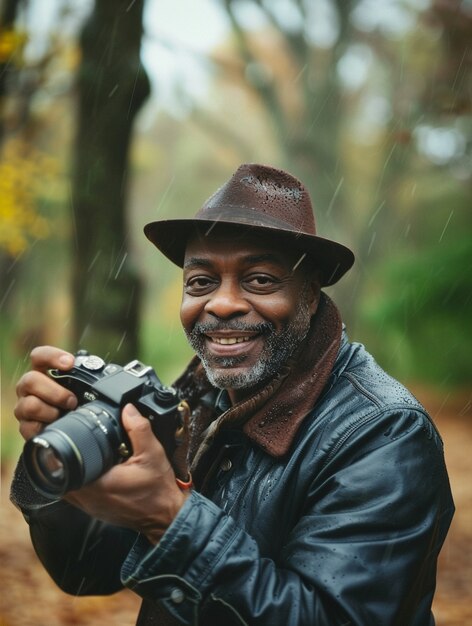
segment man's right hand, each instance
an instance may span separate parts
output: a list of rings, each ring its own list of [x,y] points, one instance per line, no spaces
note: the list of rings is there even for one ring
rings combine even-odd
[[[30,355],[32,369],[23,375],[17,383],[16,390],[18,399],[14,409],[14,413],[19,422],[19,430],[24,439],[27,440],[41,432],[46,426],[57,419],[62,412],[74,409],[77,405],[77,399],[75,395],[53,380],[47,373],[49,369],[56,368],[63,370],[70,370],[74,364],[74,355],[57,348],[49,346],[42,346],[33,349]]]

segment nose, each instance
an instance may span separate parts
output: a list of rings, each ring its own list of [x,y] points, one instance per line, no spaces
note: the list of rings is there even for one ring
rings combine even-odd
[[[241,289],[240,285],[234,281],[222,281],[218,287],[212,293],[204,308],[206,312],[214,316],[222,319],[226,319],[246,314],[250,312],[251,306]]]

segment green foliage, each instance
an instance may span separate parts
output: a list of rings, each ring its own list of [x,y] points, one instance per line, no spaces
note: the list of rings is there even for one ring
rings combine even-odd
[[[0,405],[1,423],[0,458],[4,462],[17,457],[22,445],[22,439],[18,432],[18,423],[13,414],[13,409],[15,401],[15,385],[17,380],[26,369],[26,361],[21,355],[21,347],[10,339],[16,336],[18,325],[11,318],[0,311]]]
[[[177,319],[170,325],[158,319],[153,322],[148,322],[143,324],[141,330],[142,350],[141,348],[142,361],[147,364],[153,366],[157,374],[163,383],[168,385],[173,383],[182,372],[192,355],[191,350],[187,342],[184,334]]]
[[[140,329],[140,357],[142,361],[154,367],[158,375],[164,384],[171,384],[180,374],[192,356],[192,352],[188,344],[180,323],[179,313],[181,294],[181,270],[172,268],[164,258],[159,258],[160,253],[154,251],[155,261],[168,272],[165,282],[161,280],[160,285],[154,287],[155,291],[149,294],[149,302],[145,303],[143,319]]]
[[[472,337],[470,331],[470,321],[472,317],[472,240],[466,235],[450,243],[428,248],[421,252],[410,254],[380,266],[374,277],[383,286],[365,302],[363,308],[364,322],[376,328],[379,334],[372,337],[378,358],[394,373],[402,377],[412,377],[422,381],[455,385],[470,384],[472,373]]]
[[[14,138],[3,144],[3,158],[0,162],[0,222],[2,226],[0,230],[0,252],[4,252],[11,257],[16,257],[24,252],[34,240],[47,238],[51,233],[51,225],[48,221],[38,210],[38,199],[46,196],[49,192],[48,186],[52,187],[59,172],[58,162],[44,153],[31,147],[25,141]]]

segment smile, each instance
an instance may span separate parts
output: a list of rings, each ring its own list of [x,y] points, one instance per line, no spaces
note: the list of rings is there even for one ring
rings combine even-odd
[[[222,345],[232,345],[247,342],[252,338],[248,337],[212,337],[214,338],[210,338],[212,342]]]

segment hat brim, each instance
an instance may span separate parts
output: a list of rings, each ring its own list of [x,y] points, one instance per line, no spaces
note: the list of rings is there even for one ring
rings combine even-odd
[[[355,258],[353,252],[345,246],[336,242],[317,236],[305,233],[296,233],[292,230],[275,227],[236,223],[230,220],[219,219],[219,221],[202,219],[172,219],[152,222],[145,225],[144,232],[146,236],[167,258],[179,267],[183,267],[187,242],[197,234],[209,234],[218,226],[229,226],[244,232],[259,233],[263,235],[272,235],[278,239],[286,240],[287,244],[291,243],[294,249],[308,254],[316,267],[322,274],[322,286],[329,286],[335,284],[353,265]]]

